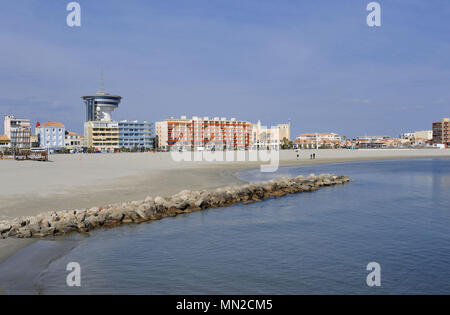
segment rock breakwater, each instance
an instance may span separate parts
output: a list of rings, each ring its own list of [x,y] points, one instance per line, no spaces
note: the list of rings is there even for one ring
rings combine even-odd
[[[124,224],[140,223],[180,214],[212,208],[223,207],[238,203],[248,204],[272,197],[277,198],[285,195],[316,190],[323,186],[329,186],[347,183],[351,180],[346,176],[327,174],[316,176],[312,174],[306,177],[300,176],[293,178],[284,178],[256,183],[251,183],[239,186],[230,186],[213,190],[192,191],[186,190],[172,196],[164,198],[159,196],[154,198],[148,197],[144,200],[84,209],[53,211],[44,213],[31,217],[22,217],[9,221],[0,221],[0,238],[4,239],[9,237],[22,238],[57,236],[75,232],[86,233],[97,228],[118,226]]]

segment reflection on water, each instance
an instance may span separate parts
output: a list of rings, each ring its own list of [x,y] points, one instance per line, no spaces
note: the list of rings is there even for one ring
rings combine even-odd
[[[440,185],[444,187],[450,188],[450,175],[444,175],[446,176],[441,176],[441,181]]]
[[[449,189],[450,159],[426,159],[309,166],[282,169],[278,175],[307,175],[311,173],[337,173],[351,176],[356,182],[345,185],[325,188],[315,192],[292,195],[246,206],[238,205],[189,214],[150,223],[95,232],[91,237],[82,239],[79,245],[67,255],[52,262],[34,283],[42,293],[81,293],[222,294],[367,293],[450,293],[450,233]],[[82,288],[68,288],[65,283],[67,262],[78,261],[82,267]],[[366,265],[373,261],[380,263],[382,270],[382,288],[369,288],[366,284]],[[263,180],[275,175],[249,171],[241,174],[244,179]]]

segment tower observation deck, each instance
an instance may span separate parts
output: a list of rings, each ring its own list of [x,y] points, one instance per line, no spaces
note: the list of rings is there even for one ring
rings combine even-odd
[[[112,121],[112,113],[119,105],[121,101],[122,97],[116,95],[112,95],[106,92],[104,86],[103,71],[101,71],[100,83],[101,85],[100,90],[96,94],[92,95],[82,96],[82,100],[83,99],[86,106],[86,122],[93,121],[101,121],[108,122]]]
[[[86,121],[112,121],[112,112],[117,108],[118,108],[122,98],[122,96],[112,95],[104,91],[100,91],[93,95],[81,96],[86,106]]]

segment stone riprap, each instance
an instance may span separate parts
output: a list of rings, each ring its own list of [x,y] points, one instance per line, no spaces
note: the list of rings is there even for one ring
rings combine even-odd
[[[288,194],[313,191],[323,186],[329,186],[343,184],[350,181],[349,177],[327,174],[316,176],[312,174],[306,177],[300,176],[293,178],[284,178],[255,183],[251,183],[239,186],[230,186],[213,190],[192,191],[186,190],[167,198],[159,197],[148,197],[144,200],[84,209],[55,211],[48,212],[32,217],[23,217],[8,221],[0,221],[0,235],[3,239],[11,237],[20,238],[55,236],[76,232],[85,233],[97,228],[117,226],[123,224],[139,223],[210,208],[223,207],[241,202],[245,204],[256,202],[272,197],[278,198]]]

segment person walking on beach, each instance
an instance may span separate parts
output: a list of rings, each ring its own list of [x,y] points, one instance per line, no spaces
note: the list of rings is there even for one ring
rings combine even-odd
[[[313,154],[313,159],[317,158],[316,157],[316,154],[314,152]]]

